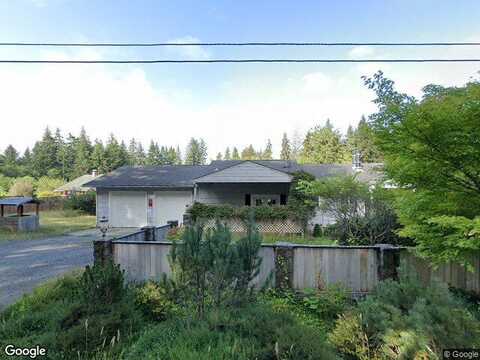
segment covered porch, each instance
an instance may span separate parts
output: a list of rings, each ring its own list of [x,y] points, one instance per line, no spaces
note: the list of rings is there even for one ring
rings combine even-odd
[[[270,206],[282,205],[286,205],[288,201],[288,195],[292,179],[292,175],[263,165],[255,162],[246,161],[235,165],[209,174],[194,180],[194,202],[198,202],[211,205],[253,206],[272,205]]]
[[[198,202],[210,205],[254,206],[271,205],[271,206],[282,205],[286,205],[288,201],[288,195],[290,188],[290,183],[195,183],[193,198],[194,202]]]

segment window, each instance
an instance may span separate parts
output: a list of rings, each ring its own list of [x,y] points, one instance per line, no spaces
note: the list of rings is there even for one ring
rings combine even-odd
[[[272,194],[263,195],[259,194],[252,194],[251,196],[252,200],[252,204],[255,206],[260,206],[265,205],[272,206],[280,204],[280,195]]]

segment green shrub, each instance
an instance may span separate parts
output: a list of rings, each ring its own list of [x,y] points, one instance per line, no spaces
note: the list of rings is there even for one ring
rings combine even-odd
[[[452,287],[448,289],[459,299],[464,302],[467,309],[480,321],[480,295],[473,291],[469,291],[457,288]]]
[[[48,359],[72,359],[107,358],[118,359],[120,353],[124,347],[128,346],[138,332],[147,325],[142,313],[136,307],[130,290],[126,289],[120,300],[110,304],[99,304],[92,309],[81,294],[81,276],[75,274],[66,276],[36,288],[33,293],[23,298],[5,310],[0,316],[0,349],[10,343],[20,346],[30,347],[36,343],[48,348]]]
[[[273,359],[334,359],[335,357],[328,345],[320,340],[322,335],[318,329],[313,328],[299,324],[292,316],[286,313],[275,313],[268,306],[253,305],[225,311],[216,311],[208,313],[204,320],[173,319],[163,322],[148,330],[130,349],[124,359],[166,359],[177,360],[230,359],[247,360],[254,359],[262,360]]]
[[[149,281],[136,289],[136,298],[135,302],[141,311],[149,318],[158,321],[162,321],[178,313],[179,309],[175,302],[170,298],[168,290],[160,284]]]
[[[339,352],[348,357],[346,358],[351,358],[361,360],[379,359],[380,356],[377,350],[371,346],[369,338],[363,329],[361,315],[356,313],[345,313],[347,314],[340,315],[335,328],[329,335],[330,342],[334,344]]]
[[[126,288],[124,282],[124,271],[120,269],[120,265],[115,264],[111,261],[107,261],[104,263],[96,263],[92,266],[86,266],[85,270],[80,279],[79,290],[85,305],[91,308],[104,306],[108,306],[122,299],[126,292]]]
[[[351,355],[358,359],[362,359],[366,356],[380,356],[394,359],[431,358],[440,357],[442,348],[474,348],[480,346],[480,325],[476,318],[465,308],[464,303],[458,299],[443,285],[435,283],[429,286],[422,285],[414,275],[406,273],[402,268],[400,272],[400,278],[398,282],[391,280],[383,281],[378,285],[374,294],[368,297],[349,313],[337,320],[335,328],[330,336],[330,341],[344,354]],[[352,324],[355,320],[355,336],[352,335]]]
[[[91,215],[95,215],[96,211],[96,196],[94,192],[89,192],[84,194],[75,194],[66,199],[64,206],[65,209],[78,210]]]
[[[181,242],[173,242],[170,254],[170,262],[177,285],[185,291],[182,296],[185,301],[194,305],[198,315],[202,316],[208,305],[223,306],[245,301],[252,292],[252,280],[258,273],[262,258],[258,256],[261,244],[261,238],[254,223],[251,219],[248,223],[247,234],[235,242],[227,226],[217,221],[215,228],[209,229],[205,232],[202,226],[197,224],[185,228]]]
[[[56,353],[67,358],[77,357],[79,354],[81,358],[91,358],[98,354],[102,356],[107,355],[118,354],[139,331],[146,326],[145,321],[141,313],[137,308],[131,296],[126,296],[121,301],[101,307],[97,307],[95,312],[92,313],[85,304],[80,304],[72,307],[70,312],[62,319],[53,347]],[[118,358],[117,355],[112,358]]]
[[[301,323],[315,326],[324,329],[330,329],[339,315],[349,309],[352,305],[349,295],[344,288],[336,285],[332,285],[320,290],[311,289],[307,289],[302,293],[295,293],[291,291],[281,291],[270,289],[264,294],[263,298],[276,312],[286,312],[294,314]]]
[[[166,236],[167,240],[172,241],[177,241],[182,239],[185,228],[182,226],[178,226],[171,228],[168,232]]]
[[[320,225],[319,224],[315,224],[313,230],[313,237],[321,237],[322,235],[322,230]]]

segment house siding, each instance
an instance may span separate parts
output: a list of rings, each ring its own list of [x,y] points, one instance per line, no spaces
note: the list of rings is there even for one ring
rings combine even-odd
[[[289,183],[291,180],[291,175],[251,162],[244,162],[226,169],[218,171],[218,172],[196,179],[196,183]]]
[[[279,183],[275,184],[198,184],[197,195],[196,201],[202,203],[215,205],[216,204],[228,204],[236,206],[241,206],[245,205],[245,194],[288,194],[289,190],[290,184],[284,184]]]

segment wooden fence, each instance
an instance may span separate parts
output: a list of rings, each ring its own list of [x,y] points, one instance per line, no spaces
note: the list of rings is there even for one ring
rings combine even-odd
[[[329,285],[340,284],[350,291],[355,298],[371,292],[380,281],[391,277],[396,278],[398,265],[403,260],[410,269],[418,274],[420,279],[426,284],[435,281],[444,282],[451,286],[480,294],[480,255],[474,258],[474,271],[470,272],[462,266],[454,264],[446,264],[434,270],[426,261],[416,257],[405,249],[387,246],[360,246],[356,247],[301,245],[282,243],[271,245],[262,245],[260,252],[262,263],[259,274],[253,283],[259,287],[271,280],[270,286],[287,286],[297,290],[312,288],[322,289]],[[112,241],[95,241],[95,260],[110,257],[125,270],[128,280],[139,282],[158,279],[164,274],[171,275],[168,257],[172,246],[170,242],[160,241],[139,241],[139,233]]]

